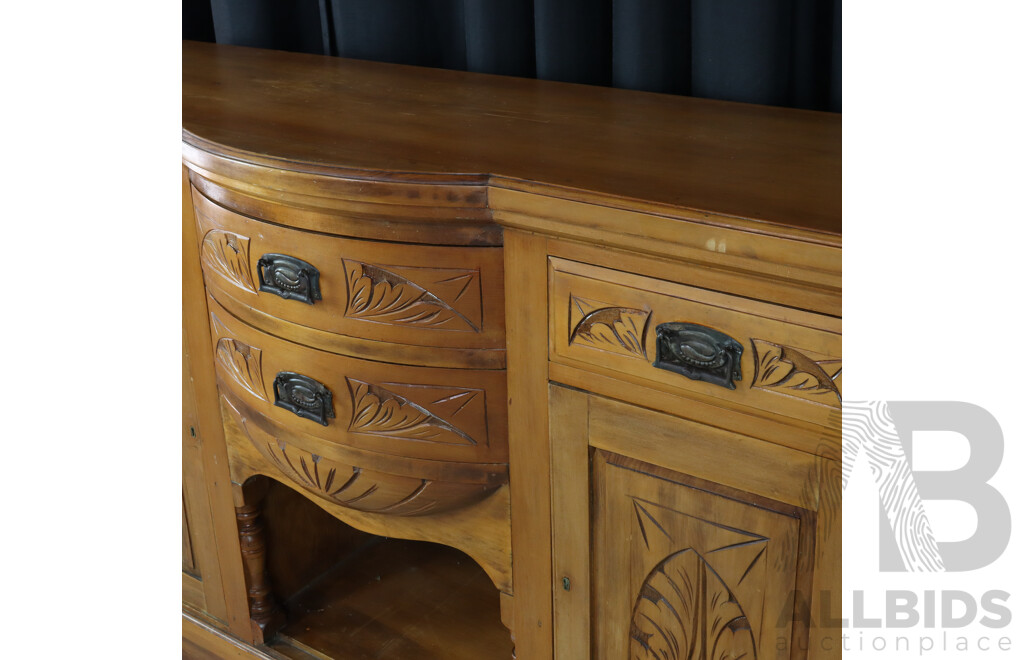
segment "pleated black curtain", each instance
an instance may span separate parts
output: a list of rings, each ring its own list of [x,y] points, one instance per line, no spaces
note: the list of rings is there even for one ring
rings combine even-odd
[[[841,111],[841,0],[183,0],[183,38],[223,43],[464,70],[818,110]]]

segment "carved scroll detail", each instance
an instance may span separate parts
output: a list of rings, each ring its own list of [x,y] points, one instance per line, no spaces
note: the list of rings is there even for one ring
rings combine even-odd
[[[261,349],[253,347],[235,339],[227,337],[223,337],[218,340],[216,350],[216,357],[218,362],[229,376],[253,395],[265,401],[268,399],[262,377],[261,362]]]
[[[570,295],[569,323],[570,329],[569,346],[576,344],[647,360],[646,339],[651,314],[649,310],[619,307]]]
[[[394,325],[404,325],[439,330],[480,332],[482,324],[482,297],[479,270],[463,269],[381,266],[343,259],[348,291],[348,300],[345,312],[346,317]]]
[[[349,429],[354,432],[446,444],[477,445],[478,441],[467,432],[438,415],[442,408],[451,419],[457,416],[469,418],[474,427],[486,426],[486,414],[483,390],[476,389],[388,384],[391,389],[379,385],[346,378],[352,399],[352,418]],[[413,402],[408,396],[415,396],[424,403]],[[404,396],[392,390],[402,388]],[[486,435],[481,439],[486,443]]]
[[[255,293],[256,289],[252,279],[249,263],[249,238],[239,234],[217,229],[213,229],[206,233],[202,246],[202,262],[210,269],[239,287]]]
[[[782,392],[810,400],[819,400],[822,395],[835,394],[837,405],[841,400],[840,378],[842,370],[842,359],[818,358],[812,357],[805,352],[759,339],[751,339],[754,355],[754,375],[750,387]]]

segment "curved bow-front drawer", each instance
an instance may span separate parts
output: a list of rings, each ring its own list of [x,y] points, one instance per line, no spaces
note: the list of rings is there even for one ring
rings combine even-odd
[[[437,514],[469,506],[491,494],[508,481],[507,465],[428,460],[397,457],[331,443],[277,423],[226,391],[223,395],[225,408],[239,430],[277,472],[312,494],[329,502],[362,512],[404,516],[420,516]]]
[[[414,245],[345,238],[299,230],[248,218],[220,206],[193,190],[206,286],[218,301],[247,315],[249,321],[260,325],[259,316],[283,320],[290,337],[309,328],[368,340],[420,346],[469,349],[504,349],[503,262],[501,248]]]
[[[323,445],[338,445],[396,457],[465,463],[507,464],[508,458],[504,371],[430,368],[381,363],[318,351],[265,334],[236,319],[209,297],[216,369],[222,390],[277,425],[320,439]]]
[[[618,378],[664,391],[713,400],[723,407],[750,408],[839,429],[841,398],[841,331],[839,319],[553,257],[550,261],[550,352],[552,361],[580,368],[613,372]],[[622,397],[631,398],[628,387],[623,388]]]

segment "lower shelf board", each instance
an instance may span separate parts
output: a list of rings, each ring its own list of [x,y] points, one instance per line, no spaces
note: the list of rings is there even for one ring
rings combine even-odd
[[[512,658],[513,648],[509,631],[500,623],[499,593],[481,568],[461,552],[438,544],[389,539],[368,546],[291,597],[285,605],[289,621],[269,646],[275,651],[292,659],[329,658],[336,660],[412,660],[471,660]]]

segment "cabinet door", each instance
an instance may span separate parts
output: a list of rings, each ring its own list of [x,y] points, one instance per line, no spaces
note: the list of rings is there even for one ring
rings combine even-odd
[[[555,590],[554,602],[556,659],[573,660],[586,656],[602,660],[768,660],[799,660],[840,657],[831,612],[838,614],[840,565],[839,470],[833,460],[580,392],[551,387],[551,437]]]
[[[593,457],[594,510],[593,517],[594,630],[595,658],[609,659],[678,658],[714,660],[740,658],[790,658],[790,653],[776,653],[776,646],[787,646],[792,637],[792,595],[799,588],[798,552],[802,522],[797,511],[774,511],[743,499],[741,494],[735,499],[715,493],[708,486],[640,461],[599,451]]]

